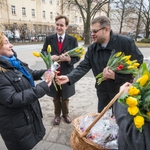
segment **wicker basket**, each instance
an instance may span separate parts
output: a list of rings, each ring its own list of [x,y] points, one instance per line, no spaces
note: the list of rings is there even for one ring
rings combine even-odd
[[[87,139],[86,136],[90,130],[97,122],[105,113],[114,103],[122,94],[125,91],[122,91],[117,94],[116,95],[102,111],[101,113],[90,114],[84,115],[87,116],[92,115],[92,116],[96,115],[97,116],[87,129],[83,132],[80,130],[79,123],[79,118],[84,116],[81,116],[77,118],[75,118],[73,122],[74,128],[71,135],[70,141],[71,147],[72,145],[73,150],[106,150],[106,148],[104,148],[101,146],[95,143],[90,140]]]

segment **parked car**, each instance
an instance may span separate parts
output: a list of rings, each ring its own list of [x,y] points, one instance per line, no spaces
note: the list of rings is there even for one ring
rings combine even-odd
[[[137,41],[142,41],[140,40],[144,39],[144,35],[140,34],[138,34],[137,39]],[[135,40],[135,35],[131,35],[129,36]]]
[[[14,39],[14,36],[12,35],[14,35],[10,30],[7,30],[3,31],[4,34],[9,40],[11,43]]]
[[[9,30],[7,30],[3,31],[3,32],[7,38],[8,38],[10,42],[15,41],[20,41],[20,34],[18,30],[16,30],[13,32]]]
[[[37,38],[37,41],[45,41],[46,35],[47,34],[38,34],[36,38]]]

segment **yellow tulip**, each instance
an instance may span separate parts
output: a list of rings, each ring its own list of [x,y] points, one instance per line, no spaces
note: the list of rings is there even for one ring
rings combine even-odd
[[[136,60],[132,60],[132,63],[136,63],[138,61]]]
[[[140,92],[140,90],[133,86],[130,86],[129,91],[128,90],[129,95],[134,96],[139,94]]]
[[[137,129],[138,127],[138,129],[141,128],[144,124],[144,118],[141,116],[138,116],[134,117],[134,123]]]
[[[130,115],[134,116],[135,115],[139,112],[139,108],[136,106],[132,107],[128,107],[128,109],[127,109]]]
[[[79,49],[76,49],[75,52],[78,53],[79,51]]]
[[[133,97],[129,96],[130,97],[126,98],[126,104],[131,107],[136,106],[138,103],[137,99]]]
[[[129,60],[125,62],[127,63],[125,64],[131,65],[132,63],[133,62]]]
[[[47,49],[48,50],[46,51],[51,53],[51,47],[52,46],[48,45]]]
[[[144,86],[148,80],[148,75],[144,75],[140,78],[136,80],[138,81],[135,82],[139,82],[140,86]]]
[[[33,51],[33,55],[37,57],[40,57],[40,53],[34,52]]]
[[[116,57],[119,57],[122,53],[123,52],[118,52],[116,55]]]
[[[138,63],[134,63],[133,66],[137,67],[141,64]]]
[[[121,59],[127,61],[131,58],[131,55],[127,55],[129,56],[125,56]]]
[[[137,68],[135,66],[131,65],[131,66],[126,67],[129,69]]]
[[[150,111],[145,114],[150,117]]]
[[[82,55],[86,54],[85,53],[85,51],[82,51]]]

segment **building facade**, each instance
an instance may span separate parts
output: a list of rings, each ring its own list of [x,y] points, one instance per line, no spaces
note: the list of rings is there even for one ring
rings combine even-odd
[[[69,23],[73,30],[69,32],[75,32],[82,33],[83,31],[83,24],[82,19],[80,14],[77,10],[77,7],[68,5],[67,0],[65,6],[63,0],[0,0],[1,9],[0,10],[0,19],[1,25],[0,27],[2,31],[7,30],[19,30],[22,37],[23,36],[36,36],[39,34],[44,34],[48,35],[54,33],[55,31],[55,17],[60,14],[64,14],[68,17],[70,22]],[[76,32],[74,28],[78,30]]]

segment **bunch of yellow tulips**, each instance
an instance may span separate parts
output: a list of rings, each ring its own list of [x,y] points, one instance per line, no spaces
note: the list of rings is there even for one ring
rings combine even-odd
[[[145,121],[149,121],[150,123],[150,73],[146,64],[147,63],[143,63],[140,68],[138,73],[134,81],[130,87],[129,88],[128,93],[123,94],[119,99],[119,102],[123,103],[127,108],[128,113],[133,117],[133,120],[136,128],[140,130],[141,133],[142,131],[142,127],[145,123]]]

